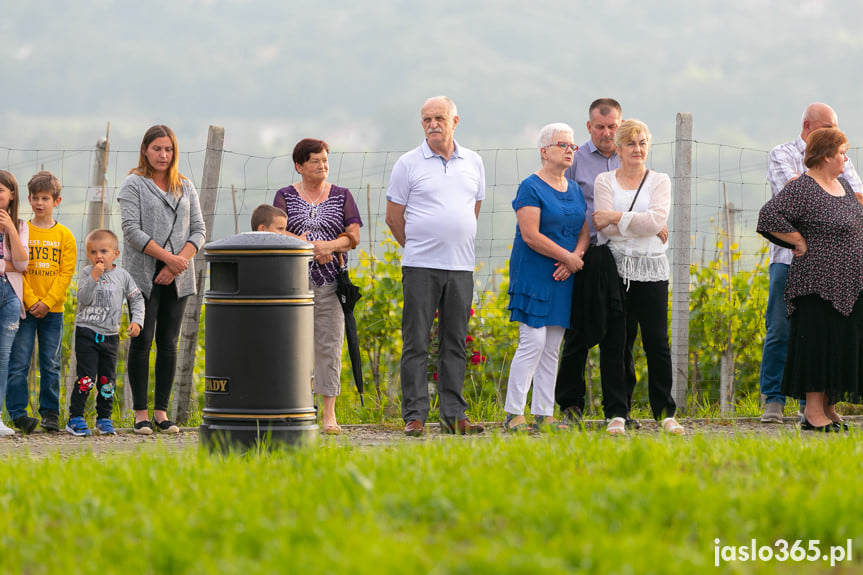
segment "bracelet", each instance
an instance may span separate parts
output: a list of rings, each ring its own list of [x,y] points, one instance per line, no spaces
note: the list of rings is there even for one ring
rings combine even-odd
[[[355,249],[358,244],[358,243],[354,238],[352,235],[347,232],[343,232],[338,235],[336,239],[343,237],[345,237],[349,239],[350,245],[350,249]]]

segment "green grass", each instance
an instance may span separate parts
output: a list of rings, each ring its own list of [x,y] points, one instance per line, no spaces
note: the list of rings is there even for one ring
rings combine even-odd
[[[25,453],[0,459],[0,569],[4,573],[256,574],[261,573],[697,573],[714,572],[715,537],[725,545],[771,544],[774,540],[819,539],[823,549],[853,539],[853,562],[841,564],[849,572],[863,568],[856,551],[863,543],[863,507],[857,482],[863,471],[863,446],[856,434],[841,437],[791,436],[775,439],[697,435],[683,439],[660,436],[618,440],[592,432],[531,437],[400,441],[391,447],[356,448],[335,439],[306,449],[221,456],[191,449],[177,452],[155,445],[131,454],[28,457]],[[828,570],[824,563],[773,562],[725,564],[718,572],[757,573],[819,573]]]

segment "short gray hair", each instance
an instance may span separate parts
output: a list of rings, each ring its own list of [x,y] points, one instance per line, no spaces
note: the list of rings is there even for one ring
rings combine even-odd
[[[423,104],[423,109],[431,100],[444,100],[447,104],[450,117],[454,117],[458,116],[457,106],[453,100],[446,96],[442,95],[428,98]]]
[[[552,139],[555,133],[568,133],[574,137],[574,131],[567,123],[552,123],[545,126],[540,130],[537,140],[537,148],[543,148],[553,144]]]

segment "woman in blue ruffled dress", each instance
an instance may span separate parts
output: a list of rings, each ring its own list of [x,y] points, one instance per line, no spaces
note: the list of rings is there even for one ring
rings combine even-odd
[[[574,153],[579,148],[573,142],[573,129],[564,123],[554,123],[543,127],[537,139],[542,164],[539,170],[521,182],[513,202],[517,223],[510,261],[509,308],[511,312],[510,320],[518,322],[519,330],[518,346],[510,367],[505,407],[506,414],[505,431],[521,431],[529,429],[524,414],[528,390],[532,380],[534,385],[531,407],[535,429],[551,428],[562,429],[567,425],[554,420],[554,390],[560,345],[565,329],[569,328],[572,302],[573,277],[583,266],[582,257],[589,244],[589,233],[586,221],[586,206],[582,191],[577,183],[564,177],[565,170],[572,165]]]

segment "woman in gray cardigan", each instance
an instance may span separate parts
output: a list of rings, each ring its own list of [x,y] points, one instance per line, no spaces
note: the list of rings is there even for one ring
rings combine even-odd
[[[145,134],[141,146],[138,166],[125,178],[118,196],[125,247],[123,265],[131,274],[145,298],[145,320],[140,336],[131,341],[127,364],[135,414],[134,431],[139,434],[153,434],[153,427],[163,432],[177,433],[180,429],[166,417],[176,367],[177,345],[186,298],[196,292],[193,258],[205,241],[205,227],[196,190],[192,183],[178,172],[177,142],[174,133],[165,125],[152,126]],[[153,424],[149,421],[147,401],[150,351],[154,337],[156,343],[155,382]]]

